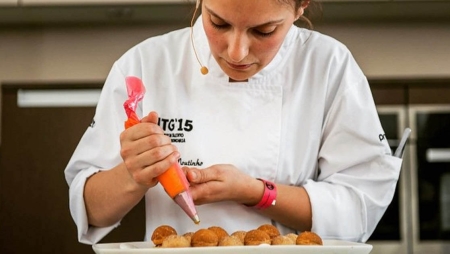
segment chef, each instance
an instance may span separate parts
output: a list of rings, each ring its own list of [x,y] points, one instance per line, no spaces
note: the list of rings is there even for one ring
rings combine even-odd
[[[275,224],[282,234],[307,230],[315,232],[325,239],[338,239],[359,242],[367,241],[392,199],[399,176],[401,159],[393,157],[381,126],[366,78],[347,48],[333,38],[293,24],[296,20],[306,20],[304,11],[314,3],[307,0],[220,0],[204,0],[197,6],[202,13],[193,26],[148,39],[127,51],[113,66],[104,85],[92,124],[87,129],[65,170],[66,179],[70,187],[70,210],[78,229],[78,238],[81,243],[94,244],[120,224],[120,220],[144,197],[146,206],[146,240],[159,225],[168,224],[181,233],[199,230],[198,226],[170,199],[155,178],[177,161],[184,169],[191,186],[190,190],[201,221],[200,227],[221,226],[230,233],[239,230],[250,230],[267,223]],[[127,119],[123,106],[128,97],[125,80],[129,75],[142,79],[146,91],[136,110],[142,122],[125,130],[123,122]]]

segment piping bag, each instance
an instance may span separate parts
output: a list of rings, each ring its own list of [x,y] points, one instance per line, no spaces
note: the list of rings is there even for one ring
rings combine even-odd
[[[189,189],[189,184],[185,175],[177,161],[171,166],[164,173],[157,177],[158,180],[166,192],[184,211],[194,222],[195,224],[199,224],[200,221],[191,195]],[[125,122],[125,128],[128,128],[141,122],[135,112],[138,102],[142,100],[145,93],[145,88],[140,78],[132,76],[126,77],[126,82],[128,97],[124,104],[124,108],[128,117],[128,118]]]

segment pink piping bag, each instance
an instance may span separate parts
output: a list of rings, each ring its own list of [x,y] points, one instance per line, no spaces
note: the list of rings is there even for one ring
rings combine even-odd
[[[125,122],[125,128],[128,128],[140,122],[138,117],[135,112],[137,107],[138,103],[142,100],[145,93],[145,88],[142,81],[138,78],[133,76],[127,76],[126,79],[126,84],[127,88],[128,98],[123,104],[128,118]]]
[[[184,211],[197,225],[200,221],[189,190],[189,184],[179,164],[175,162],[171,167],[158,177],[158,180],[161,184],[166,192]],[[128,118],[125,122],[125,129],[141,122],[135,112],[138,103],[142,100],[145,93],[145,88],[141,79],[133,76],[126,77],[127,92],[129,97],[127,101],[125,101],[124,106]]]

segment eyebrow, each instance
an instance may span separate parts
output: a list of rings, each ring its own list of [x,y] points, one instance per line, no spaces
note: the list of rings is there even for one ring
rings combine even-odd
[[[278,24],[283,22],[285,20],[283,19],[278,19],[280,20],[275,20],[269,21],[265,23],[252,26],[253,27],[257,27],[268,26]],[[217,18],[218,18],[229,24],[231,24],[231,22],[230,22],[225,19],[221,17],[213,11],[206,6],[205,7],[209,13]]]

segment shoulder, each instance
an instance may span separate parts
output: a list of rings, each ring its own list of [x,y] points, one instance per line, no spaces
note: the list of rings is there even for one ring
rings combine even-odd
[[[290,40],[290,50],[292,58],[291,61],[304,64],[312,64],[321,69],[323,73],[340,71],[350,66],[352,71],[360,72],[359,66],[348,47],[343,43],[336,39],[330,36],[317,31],[310,30],[302,28],[295,27],[291,33]]]
[[[347,46],[335,38],[317,31],[300,28],[296,27],[293,41],[295,41],[296,49],[300,51],[307,51],[314,55],[318,55],[323,57],[328,56],[328,57],[339,56],[351,56],[351,53]]]

